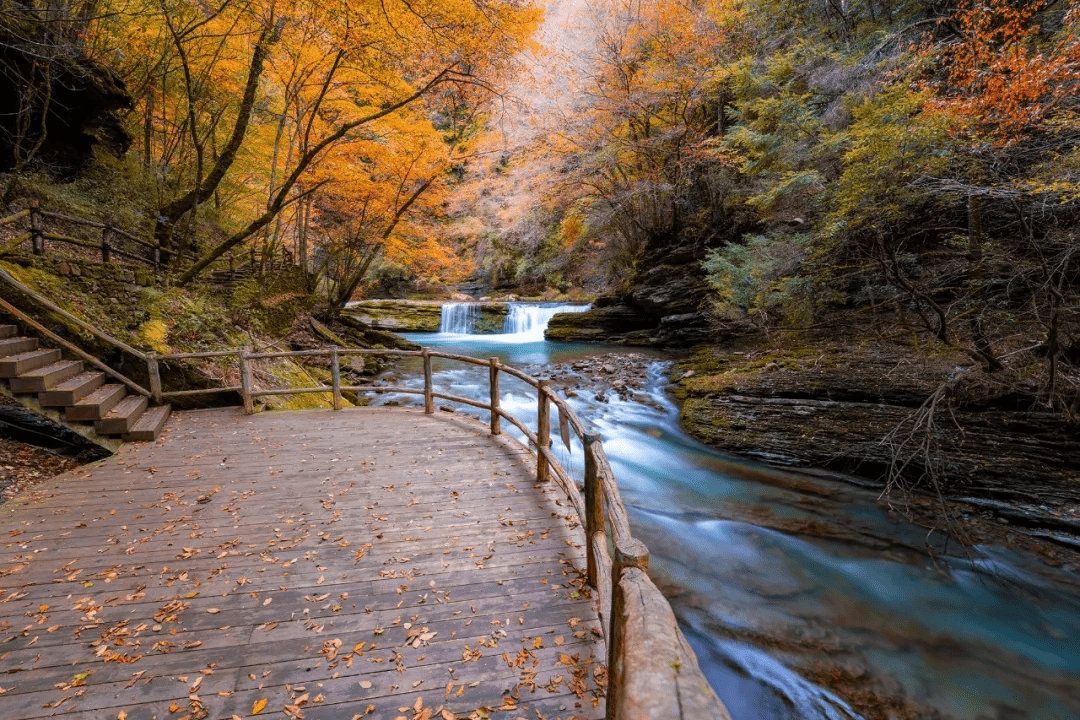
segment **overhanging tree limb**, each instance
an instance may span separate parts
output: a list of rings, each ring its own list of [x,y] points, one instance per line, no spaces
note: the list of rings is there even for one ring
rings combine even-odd
[[[354,272],[351,278],[341,286],[340,290],[332,303],[332,308],[341,309],[345,306],[362,281],[382,246],[380,244],[371,252]],[[435,174],[421,183],[416,189],[397,210],[385,229],[381,234],[380,239],[385,242],[390,236],[401,220],[415,202],[434,182],[439,174]]]
[[[251,222],[247,226],[207,252],[182,274],[178,280],[179,285],[185,285],[195,278],[213,262],[230,249],[246,239],[269,223],[283,207],[292,188],[312,163],[329,147],[353,130],[364,125],[389,115],[419,99],[439,85],[449,80],[455,73],[456,63],[444,69],[413,94],[374,113],[342,125],[335,131],[307,150],[300,159],[296,167],[278,190],[266,212]]]

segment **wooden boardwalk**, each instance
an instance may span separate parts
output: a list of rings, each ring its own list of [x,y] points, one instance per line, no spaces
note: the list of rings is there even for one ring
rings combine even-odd
[[[583,580],[583,536],[571,506],[554,485],[535,487],[532,455],[510,439],[489,436],[486,427],[457,415],[383,408],[246,415],[234,409],[176,413],[162,438],[153,444],[125,446],[115,457],[54,479],[0,509],[0,719],[51,717],[107,719],[252,718],[526,718],[532,720],[604,717],[604,650],[597,615]]]

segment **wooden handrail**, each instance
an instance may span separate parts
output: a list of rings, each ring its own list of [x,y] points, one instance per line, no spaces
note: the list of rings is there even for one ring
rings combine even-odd
[[[122,383],[135,393],[148,397],[154,395],[151,390],[146,389],[133,380],[122,374],[49,329],[7,301],[0,300],[0,307],[26,324]],[[58,314],[94,336],[135,357],[150,363],[151,359],[147,355],[99,330],[88,323],[61,308],[40,294],[32,290],[0,268],[0,279],[47,308]],[[155,376],[151,373],[152,383]]]
[[[25,209],[4,218],[0,219],[0,226],[3,226],[19,220],[30,215],[32,211],[29,209]]]
[[[435,398],[484,409],[491,413],[491,435],[499,434],[502,418],[514,425],[537,450],[537,481],[546,483],[552,476],[569,498],[585,531],[588,584],[597,591],[599,612],[608,650],[607,720],[648,720],[659,718],[730,720],[727,710],[709,686],[686,639],[681,632],[670,606],[646,573],[650,556],[646,546],[632,535],[627,513],[600,436],[589,433],[572,408],[548,386],[548,380],[537,379],[492,357],[486,360],[436,351],[355,350],[330,347],[325,349],[251,353],[247,349],[157,356],[159,360],[238,355],[242,378],[240,389],[246,412],[253,413],[255,397],[317,392],[332,393],[335,409],[341,408],[340,392],[402,393],[423,396],[425,413],[433,414]],[[423,389],[394,386],[341,386],[340,359],[349,355],[411,356],[423,358]],[[329,358],[332,384],[300,388],[255,389],[253,385],[252,362],[260,359],[322,357]],[[438,357],[488,369],[489,402],[436,391],[433,382],[432,359]],[[585,448],[584,497],[550,446],[550,409],[553,404]],[[500,372],[516,378],[537,389],[538,421],[536,431],[500,406],[498,393]],[[222,391],[212,390],[164,393],[165,397]]]
[[[30,217],[30,230],[7,244],[1,251],[7,253],[28,239],[32,241],[32,251],[36,256],[44,253],[43,241],[48,240],[85,248],[101,250],[103,262],[110,262],[112,254],[142,263],[153,268],[157,271],[160,264],[160,254],[164,251],[156,240],[152,242],[110,224],[69,215],[40,209],[38,201],[33,201],[30,207],[0,219],[0,227],[15,222],[26,217]],[[101,241],[89,240],[46,231],[41,225],[42,217],[101,230]],[[110,235],[122,238],[140,247],[153,252],[151,257],[144,257],[115,246],[108,241]],[[188,260],[194,260],[196,256],[188,252],[183,253],[171,252]]]

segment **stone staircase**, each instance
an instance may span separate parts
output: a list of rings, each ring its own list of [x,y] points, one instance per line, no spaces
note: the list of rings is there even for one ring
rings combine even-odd
[[[147,398],[141,395],[129,395],[125,385],[108,383],[104,372],[86,371],[81,361],[64,360],[59,349],[39,348],[37,338],[19,336],[15,325],[0,325],[0,378],[7,380],[9,393],[14,396],[35,395],[40,409],[56,411],[67,423],[92,423],[97,435],[117,437],[125,441],[153,441],[159,436],[171,412],[171,406],[165,405],[150,408]]]

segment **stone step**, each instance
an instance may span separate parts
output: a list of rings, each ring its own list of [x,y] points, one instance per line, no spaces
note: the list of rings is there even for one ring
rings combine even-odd
[[[153,441],[157,439],[170,415],[171,411],[170,404],[151,408],[142,414],[129,431],[120,437],[126,441]]]
[[[39,394],[38,398],[39,404],[43,407],[65,407],[73,405],[96,389],[103,385],[105,377],[104,373],[92,371],[87,371],[79,374],[59,384],[47,391]]]
[[[83,363],[79,361],[66,361],[62,360],[21,374],[9,381],[10,390],[14,393],[37,393],[44,392],[50,388],[83,372]]]
[[[6,339],[0,340],[0,357],[5,357],[25,353],[38,349],[38,341],[36,338],[24,337],[11,337]]]
[[[59,349],[43,349],[18,354],[0,359],[0,378],[14,378],[35,369],[58,362],[62,358]]]
[[[95,430],[100,434],[106,435],[127,433],[131,431],[136,422],[144,413],[148,406],[148,399],[141,395],[132,395],[124,398],[103,418],[95,422]]]
[[[18,328],[14,325],[0,325],[0,338],[8,338],[15,337],[18,333]]]
[[[127,393],[126,387],[119,384],[107,384],[95,390],[79,401],[65,409],[65,419],[69,421],[76,421],[87,422],[99,420],[105,417],[108,413]]]

